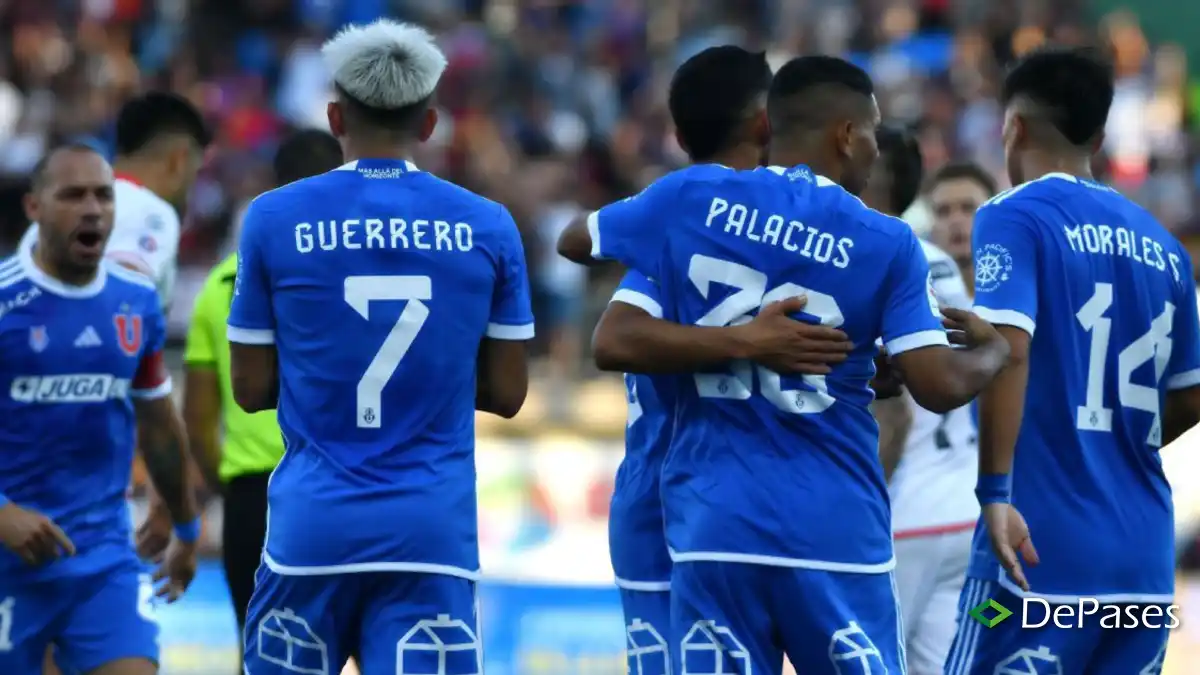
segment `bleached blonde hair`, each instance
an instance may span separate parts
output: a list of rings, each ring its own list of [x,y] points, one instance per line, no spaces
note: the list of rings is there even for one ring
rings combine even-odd
[[[387,110],[402,108],[428,98],[434,91],[447,65],[446,57],[426,30],[416,25],[381,19],[370,24],[348,26],[340,31],[322,46],[322,55],[335,84],[348,96],[369,107]]]

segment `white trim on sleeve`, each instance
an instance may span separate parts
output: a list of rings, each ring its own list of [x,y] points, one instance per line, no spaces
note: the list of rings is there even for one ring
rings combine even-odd
[[[132,389],[129,395],[133,398],[143,400],[155,400],[163,398],[170,395],[173,390],[173,381],[169,376],[161,384],[149,389]]]
[[[509,325],[497,323],[488,323],[486,330],[486,337],[493,339],[504,340],[527,340],[532,339],[535,335],[535,324],[532,323],[520,325]]]
[[[1026,332],[1032,337],[1035,333],[1036,323],[1034,319],[1019,311],[1006,309],[993,309],[976,305],[972,309],[979,317],[993,324],[1011,326],[1018,328]]]
[[[1200,368],[1176,374],[1168,378],[1166,382],[1166,390],[1176,390],[1189,388],[1200,385]]]
[[[231,325],[227,325],[227,338],[229,342],[234,343],[248,345],[273,345],[275,341],[274,331],[270,329],[251,329],[243,328]]]
[[[663,312],[660,303],[647,295],[631,289],[618,289],[610,300],[610,304],[618,302],[631,305],[643,310],[648,314],[655,318],[662,318]]]
[[[945,331],[938,329],[911,333],[891,340],[885,343],[885,348],[890,356],[894,356],[904,352],[931,346],[948,346],[949,344]]]
[[[599,211],[593,211],[588,215],[587,222],[587,227],[592,246],[591,251],[592,258],[597,259],[601,259],[600,237],[599,224]]]

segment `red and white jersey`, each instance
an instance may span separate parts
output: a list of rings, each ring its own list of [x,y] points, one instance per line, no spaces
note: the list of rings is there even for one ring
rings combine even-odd
[[[154,280],[163,307],[170,305],[177,269],[177,257],[181,233],[180,219],[173,206],[155,193],[127,176],[118,176],[114,185],[115,218],[113,229],[106,248],[106,256],[141,272]],[[20,250],[32,250],[37,238],[37,224],[33,223],[25,233],[20,244]]]
[[[976,481],[978,457],[977,432],[969,405],[942,415],[931,412],[919,406],[905,394],[913,415],[912,425],[906,441],[903,455],[889,486],[892,503],[893,527],[896,538],[903,538],[956,531],[973,527],[979,514],[974,488]],[[932,244],[922,241],[922,246],[930,266],[934,290],[941,305],[969,309],[972,304],[958,266],[950,256]]]

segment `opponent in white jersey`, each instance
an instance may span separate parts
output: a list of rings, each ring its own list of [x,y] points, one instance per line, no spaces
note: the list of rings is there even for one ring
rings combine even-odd
[[[177,267],[176,261],[181,233],[180,213],[184,211],[187,197],[199,171],[209,136],[199,112],[185,99],[170,93],[150,92],[130,100],[121,109],[118,116],[116,134],[117,155],[113,163],[116,179],[114,186],[115,222],[106,249],[107,256],[152,278],[165,308],[170,303]],[[34,222],[23,236],[19,249],[32,249],[37,239],[38,225]]]
[[[896,399],[876,401],[873,408],[880,426],[880,451],[891,498],[896,564],[896,582],[904,624],[907,663],[909,675],[940,675],[954,636],[958,602],[969,560],[972,533],[979,511],[974,492],[978,453],[975,422],[969,405],[940,415],[921,408],[906,394]],[[884,129],[879,135],[880,158],[864,197],[873,208],[892,214],[904,213],[917,197],[922,179],[920,150],[911,135],[895,129]],[[957,260],[930,242],[920,242],[929,263],[934,290],[941,305],[968,309],[972,303]]]

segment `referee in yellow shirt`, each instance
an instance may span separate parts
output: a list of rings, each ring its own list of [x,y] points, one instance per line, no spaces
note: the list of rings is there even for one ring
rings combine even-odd
[[[185,349],[185,400],[183,410],[190,446],[209,484],[223,486],[223,523],[222,542],[223,564],[240,631],[244,630],[245,619],[266,535],[267,487],[269,476],[284,454],[284,446],[274,410],[248,415],[235,403],[231,389],[229,345],[226,338],[226,325],[233,293],[237,265],[236,254],[224,259],[210,274],[196,300]],[[273,165],[278,186],[335,169],[343,162],[340,144],[327,132],[312,130],[297,133],[280,145]],[[224,429],[223,443],[219,436],[219,427]]]

